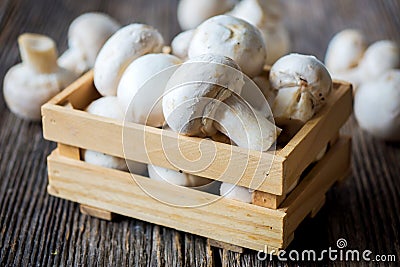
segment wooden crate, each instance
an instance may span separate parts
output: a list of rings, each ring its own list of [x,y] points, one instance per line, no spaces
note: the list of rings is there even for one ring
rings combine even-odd
[[[174,143],[179,137],[180,149],[185,155],[198,155],[200,142],[204,151],[217,151],[215,160],[208,168],[194,174],[212,179],[219,179],[224,182],[237,183],[237,174],[243,170],[237,169],[232,169],[232,174],[219,178],[220,174],[229,162],[239,163],[249,161],[238,185],[256,190],[254,198],[258,205],[274,208],[282,201],[289,188],[295,184],[304,170],[313,162],[319,152],[330,142],[336,140],[340,128],[346,122],[352,111],[352,92],[350,84],[340,83],[334,83],[334,91],[326,106],[293,137],[287,145],[273,153],[263,153],[232,146],[225,144],[197,138],[184,137],[172,132],[163,132],[163,130],[131,123],[125,125],[121,122],[103,118],[81,111],[95,99],[100,97],[93,84],[93,73],[89,72],[42,107],[44,137],[49,140],[74,147],[102,152],[113,156],[124,157],[134,161],[150,163],[167,168],[175,169],[166,157],[162,148],[165,143]],[[138,142],[134,149],[125,154],[122,142],[122,135],[123,131],[135,140],[146,140],[146,144]],[[65,106],[68,102],[74,109]],[[263,182],[254,182],[254,178]]]
[[[81,211],[105,219],[111,219],[113,213],[132,217],[209,238],[212,245],[225,244],[257,250],[267,247],[271,249],[286,248],[293,238],[294,231],[302,220],[309,214],[314,215],[323,204],[326,192],[334,183],[347,175],[350,164],[350,142],[348,138],[338,137],[339,130],[352,112],[352,92],[350,84],[334,83],[334,91],[326,106],[311,120],[282,148],[273,153],[253,151],[209,140],[180,136],[175,133],[132,123],[124,124],[122,122],[96,116],[82,111],[94,100],[100,97],[93,84],[93,72],[89,72],[42,107],[43,123],[43,132],[46,139],[58,142],[58,148],[48,157],[49,181],[48,190],[50,194],[82,204]],[[186,155],[199,153],[199,144],[206,151],[212,148],[216,149],[215,159],[208,168],[194,174],[226,182],[236,183],[237,178],[233,173],[220,178],[220,174],[228,162],[237,162],[248,161],[245,171],[238,184],[255,190],[253,194],[253,203],[249,204],[227,199],[217,200],[218,196],[182,187],[177,187],[135,175],[136,180],[155,190],[162,192],[164,199],[189,198],[194,202],[208,200],[213,204],[189,209],[169,206],[148,196],[135,182],[130,173],[94,166],[80,160],[80,149],[88,149],[131,160],[175,169],[165,156],[162,146],[179,140],[181,150]],[[312,163],[317,155],[329,143],[331,148],[321,161],[315,164],[296,188],[287,196],[288,190]],[[146,144],[139,141],[135,149],[125,154],[122,139],[123,132],[135,140],[147,140]],[[252,182],[253,176],[263,182],[256,188]],[[272,161],[272,166],[265,163]]]

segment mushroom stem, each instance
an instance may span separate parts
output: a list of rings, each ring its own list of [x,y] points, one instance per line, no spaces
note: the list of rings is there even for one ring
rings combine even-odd
[[[274,143],[277,137],[280,133],[280,129],[278,128],[258,111],[251,108],[248,103],[235,94],[232,94],[229,98],[225,100],[223,104],[218,107],[218,110],[215,114],[215,121],[214,125],[217,130],[228,136],[237,146],[259,151],[267,151]]]
[[[21,35],[18,39],[19,48],[23,64],[29,65],[31,69],[38,73],[45,74],[57,72],[58,68],[57,62],[58,54],[55,43],[52,39],[46,36],[37,34],[26,33]]]
[[[83,54],[81,50],[70,48],[63,53],[58,60],[58,64],[62,67],[71,71],[78,75],[80,75],[85,72],[88,68],[88,64],[85,60],[85,56]]]

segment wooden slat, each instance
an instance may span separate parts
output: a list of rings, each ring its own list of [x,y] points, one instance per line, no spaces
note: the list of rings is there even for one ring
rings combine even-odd
[[[286,195],[279,196],[277,195],[272,194],[259,191],[254,191],[252,194],[252,204],[264,207],[266,208],[277,209],[282,202],[283,202],[286,197]]]
[[[86,205],[80,204],[80,212],[83,214],[87,215],[101,219],[109,221],[113,220],[115,217],[115,216],[112,212],[106,211],[102,209],[97,208]]]
[[[214,240],[215,239],[207,239],[208,245],[214,247],[220,248],[226,250],[238,253],[243,253],[244,250],[243,247],[237,246],[223,242]]]
[[[58,142],[57,147],[60,155],[73,159],[79,160],[80,158],[80,149],[77,147],[66,145]]]
[[[89,105],[92,101],[100,97],[100,95],[97,91],[92,88],[94,88],[93,79],[93,70],[86,73],[82,76],[60,93],[51,99],[48,103],[54,105],[63,105],[66,101],[72,104],[74,108],[79,109],[83,109]]]

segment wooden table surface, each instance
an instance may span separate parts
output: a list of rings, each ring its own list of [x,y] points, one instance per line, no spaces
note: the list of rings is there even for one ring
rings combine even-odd
[[[269,262],[258,261],[255,252],[248,251],[242,255],[231,253],[223,254],[220,250],[207,247],[205,239],[133,219],[123,218],[115,222],[106,222],[80,214],[77,204],[52,197],[47,194],[46,157],[56,145],[42,139],[41,124],[22,121],[9,112],[1,94],[0,104],[0,265],[22,266],[35,265],[104,265],[121,266],[125,265],[144,266],[218,266],[222,264],[229,266],[249,266],[280,265],[279,261]],[[345,238],[350,249],[370,249],[374,254],[393,254],[400,260],[400,146],[379,141],[360,131],[355,121],[351,119],[343,131],[353,136],[353,175],[344,183],[336,186],[328,193],[326,205],[314,220],[307,219],[297,231],[291,249],[325,249],[336,246],[338,238]],[[107,12],[124,24],[132,22],[144,22],[158,28],[168,41],[180,30],[176,18],[176,0],[64,0],[0,0],[0,77],[4,76],[8,68],[20,61],[16,40],[18,35],[24,32],[44,33],[58,41],[60,51],[65,51],[67,40],[67,29],[70,22],[81,13],[94,10]],[[400,42],[400,0],[334,0],[287,0],[285,4],[285,22],[290,30],[293,43],[293,51],[315,55],[322,60],[329,40],[335,32],[348,27],[362,28],[370,42],[386,38]],[[358,265],[358,263],[326,262],[327,265]]]

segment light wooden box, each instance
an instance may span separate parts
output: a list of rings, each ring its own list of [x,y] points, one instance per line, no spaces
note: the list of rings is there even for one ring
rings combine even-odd
[[[337,135],[341,127],[346,122],[352,111],[352,90],[350,84],[335,82],[334,91],[326,106],[295,135],[283,148],[277,150],[275,156],[268,152],[262,153],[208,140],[182,136],[155,128],[132,123],[125,123],[89,114],[83,111],[92,101],[100,97],[93,84],[93,73],[89,72],[82,77],[42,107],[44,138],[58,143],[58,147],[48,158],[49,185],[48,192],[52,195],[82,204],[81,211],[109,220],[113,213],[131,217],[209,238],[212,245],[239,251],[243,248],[258,250],[267,248],[271,250],[286,248],[293,239],[295,228],[309,215],[315,215],[325,202],[325,194],[334,183],[346,177],[350,167],[351,139]],[[217,200],[218,196],[188,188],[174,186],[135,175],[135,180],[162,193],[165,199],[190,198],[192,202],[208,200],[211,204],[194,208],[182,208],[169,206],[153,199],[144,192],[129,173],[95,166],[82,161],[80,157],[80,149],[88,149],[119,157],[126,157],[131,160],[174,169],[164,154],[162,146],[179,138],[181,151],[187,154],[198,153],[200,142],[202,148],[215,147],[217,152],[213,163],[206,169],[195,174],[216,180],[229,159],[234,162],[248,161],[247,168],[238,184],[255,190],[253,194],[253,203],[249,204],[227,199]],[[146,144],[139,142],[135,149],[125,155],[122,140],[123,127],[125,133],[137,140],[147,139]],[[312,163],[319,152],[329,143],[329,151],[318,163]],[[258,188],[252,188],[252,175],[264,180]],[[300,184],[288,195],[288,189],[302,177]],[[236,183],[236,177],[224,177],[222,181]],[[273,156],[272,166],[263,163],[270,161]]]

